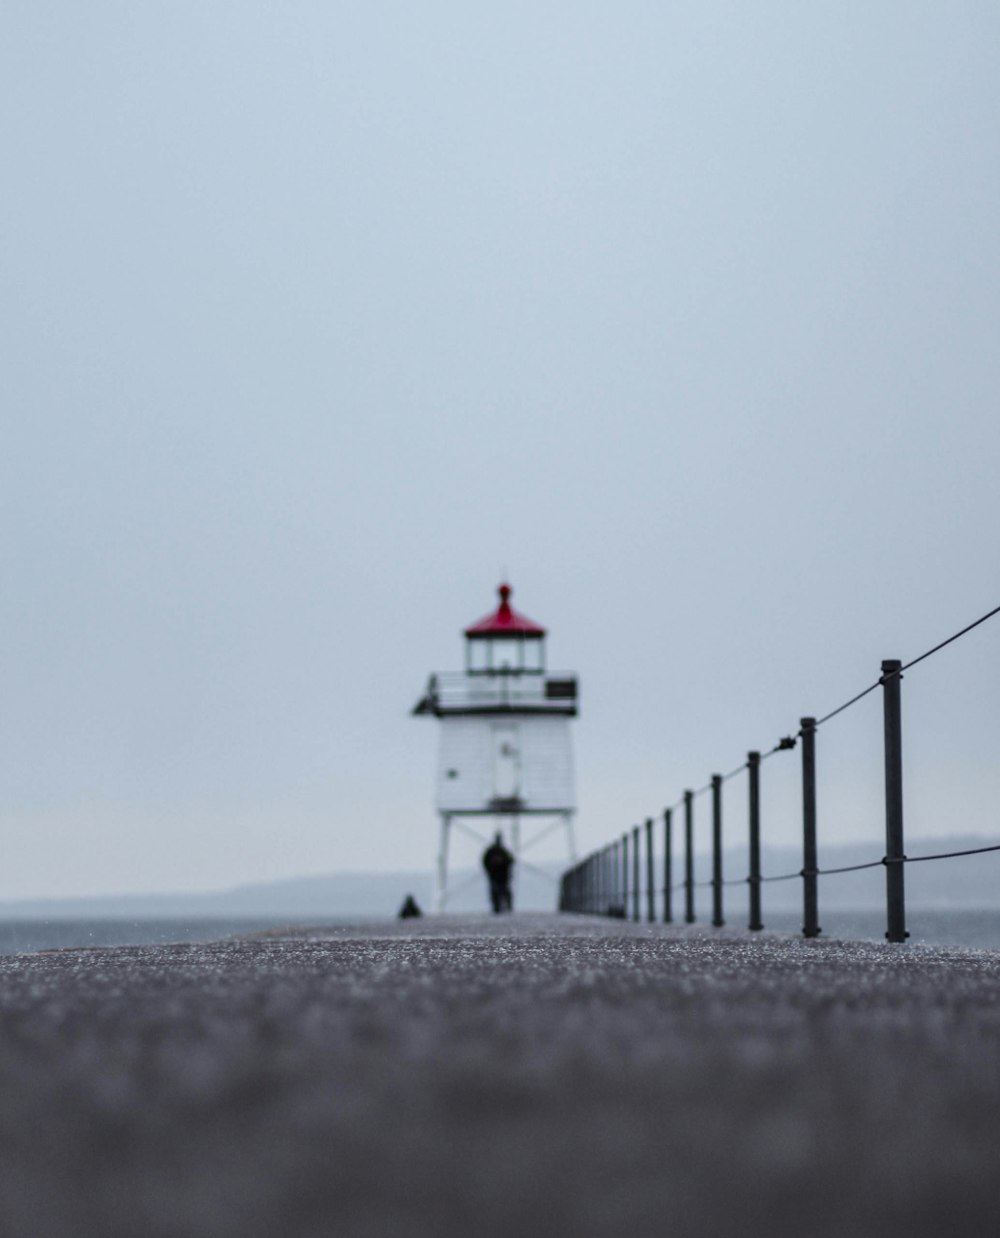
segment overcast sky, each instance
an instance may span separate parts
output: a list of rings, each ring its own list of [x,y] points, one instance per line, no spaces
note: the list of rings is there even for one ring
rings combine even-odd
[[[1000,602],[998,493],[1000,350],[1000,10],[994,2],[682,3],[653,2],[121,3],[5,3],[0,21],[0,325],[3,341],[0,897],[207,888],[301,873],[430,866],[437,843],[432,794],[437,724],[408,716],[430,671],[461,667],[461,628],[490,609],[502,570],[512,579],[515,606],[550,628],[549,664],[581,675],[577,747],[581,843],[591,847],[867,686],[885,656],[908,659]],[[907,807],[910,835],[1000,830],[1000,618],[907,675],[903,686]],[[820,838],[881,840],[880,705],[876,694],[820,731]],[[771,840],[796,837],[797,753],[765,766]],[[727,784],[727,829],[739,831],[743,784]]]

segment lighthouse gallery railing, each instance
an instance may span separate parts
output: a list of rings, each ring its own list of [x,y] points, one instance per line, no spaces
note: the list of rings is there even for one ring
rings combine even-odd
[[[451,672],[434,674],[430,677],[424,697],[417,708],[422,712],[439,713],[520,709],[566,714],[575,713],[577,706],[577,682],[573,673],[545,672],[479,672],[473,673]]]

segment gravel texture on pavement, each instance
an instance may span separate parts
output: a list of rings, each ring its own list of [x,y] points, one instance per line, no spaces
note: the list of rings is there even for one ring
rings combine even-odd
[[[995,1235],[1000,1229],[1000,953],[777,937],[556,916],[441,918],[278,933],[208,944],[66,950],[0,959],[0,1231],[4,1238],[452,1238],[627,1235],[784,1236]]]

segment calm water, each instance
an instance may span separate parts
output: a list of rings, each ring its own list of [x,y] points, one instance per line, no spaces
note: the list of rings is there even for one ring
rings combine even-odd
[[[40,920],[0,920],[0,955],[40,951],[50,949],[126,945],[183,943],[207,941],[289,925],[289,919],[263,918],[250,919],[135,919],[82,920],[64,919]]]
[[[0,920],[0,955],[64,948],[208,941],[290,925],[289,919],[265,918],[251,919],[206,919],[20,920]],[[1000,949],[1000,911],[991,909],[931,910],[909,909],[907,920],[911,943]],[[884,912],[835,911],[820,917],[824,938],[838,937],[880,941],[884,939]],[[801,932],[801,914],[775,911],[766,920],[767,929],[792,935]],[[730,926],[737,926],[739,921],[730,918]]]

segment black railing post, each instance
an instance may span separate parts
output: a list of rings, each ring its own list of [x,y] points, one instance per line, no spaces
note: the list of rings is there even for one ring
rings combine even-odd
[[[664,908],[663,917],[664,923],[672,923],[672,810],[668,807],[664,812],[664,860],[663,869],[664,891]]]
[[[749,795],[749,922],[748,926],[750,930],[761,930],[763,926],[761,916],[760,812],[759,778],[760,760],[760,753],[752,750],[747,756]]]
[[[694,898],[693,836],[693,794],[692,790],[685,790],[684,795],[685,823],[685,875],[684,879],[685,893],[685,922],[691,923],[695,921]]]
[[[898,660],[883,660],[881,681],[883,688],[886,819],[886,846],[887,940],[891,942],[904,942],[908,936],[905,925],[904,840],[900,682],[902,663]]]
[[[613,901],[613,914],[617,917],[619,913],[621,894],[620,861],[620,840],[616,840],[613,845],[613,860],[612,879]]]
[[[713,910],[712,923],[714,927],[724,926],[723,910],[722,837],[722,775],[714,774],[711,779],[712,793],[712,894]]]
[[[648,818],[645,823],[646,843],[647,895],[647,919],[650,923],[655,922],[655,887],[653,841],[653,818]]]
[[[634,826],[632,834],[633,886],[633,912],[632,917],[635,922],[640,922],[640,826]]]
[[[624,832],[621,840],[622,868],[622,918],[627,920],[628,914],[629,886],[629,839],[628,832]]]
[[[815,764],[815,739],[816,725],[814,717],[801,718],[802,760],[803,827],[803,888],[804,916],[803,935],[809,939],[819,935],[817,894],[818,890],[817,872],[816,787]]]

